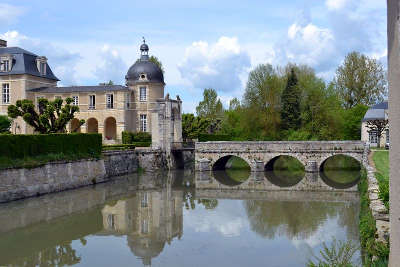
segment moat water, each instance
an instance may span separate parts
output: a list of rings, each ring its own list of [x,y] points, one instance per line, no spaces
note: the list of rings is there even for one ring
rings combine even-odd
[[[300,192],[283,190],[257,191],[236,187],[240,182],[233,183],[231,190],[211,177],[208,181],[191,171],[177,171],[165,173],[149,173],[128,175],[104,184],[9,203],[0,205],[0,266],[191,266],[305,266],[313,254],[318,256],[324,244],[329,246],[334,238],[339,241],[350,241],[359,246],[358,216],[359,212],[359,195],[355,192]],[[285,189],[298,183],[300,179],[292,177],[274,184]],[[196,186],[200,178],[203,184],[210,183],[212,187]],[[353,261],[360,262],[360,251],[356,252]],[[355,173],[346,175],[354,178],[359,174]],[[335,183],[342,183],[341,179],[336,178]],[[340,174],[335,177],[341,177],[347,174]]]

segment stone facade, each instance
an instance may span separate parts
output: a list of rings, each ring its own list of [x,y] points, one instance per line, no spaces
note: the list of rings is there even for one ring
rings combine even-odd
[[[97,132],[102,134],[105,143],[121,143],[123,131],[138,132],[144,131],[153,134],[153,143],[155,148],[169,149],[172,142],[182,142],[181,116],[182,110],[182,102],[178,97],[174,100],[170,99],[169,95],[164,96],[165,85],[162,70],[155,64],[149,61],[148,52],[148,45],[142,52],[142,56],[129,70],[126,76],[126,86],[116,85],[83,86],[56,87],[58,80],[52,73],[46,59],[19,48],[9,47],[0,47],[0,58],[11,53],[12,60],[8,61],[9,70],[0,70],[0,87],[1,91],[0,108],[0,115],[7,115],[8,105],[15,104],[17,100],[26,99],[31,100],[37,107],[38,99],[43,98],[51,100],[58,98],[64,99],[68,97],[75,99],[74,104],[78,106],[80,110],[66,128],[71,132]],[[11,131],[18,134],[33,134],[33,128],[28,125],[19,117],[12,126]],[[32,62],[31,66],[23,68],[21,62],[25,61],[28,57],[31,61],[34,57],[38,63]],[[44,73],[39,70],[42,60],[46,60]],[[79,128],[79,123],[82,118],[86,123]],[[53,76],[46,75],[46,69],[48,73]],[[3,88],[7,88],[7,93]]]
[[[400,259],[400,168],[398,167],[400,162],[400,76],[400,0],[387,0],[388,20],[387,19],[388,37],[388,69],[389,91],[389,109],[391,141],[390,148],[390,253],[389,266],[393,267],[398,266]]]
[[[366,145],[363,141],[316,141],[290,142],[280,141],[278,142],[212,142],[196,143],[195,150],[195,160],[196,170],[201,171],[207,171],[212,169],[214,165],[220,161],[228,160],[230,156],[236,156],[241,158],[246,161],[251,168],[251,172],[263,172],[267,164],[276,157],[284,155],[293,157],[299,160],[305,167],[307,172],[318,172],[324,161],[333,156],[338,155],[344,155],[352,157],[357,160],[362,164]]]

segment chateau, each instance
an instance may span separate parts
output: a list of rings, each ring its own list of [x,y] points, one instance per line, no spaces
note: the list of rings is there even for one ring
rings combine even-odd
[[[149,60],[149,47],[145,42],[140,46],[141,56],[129,69],[125,77],[126,85],[71,86],[67,87],[58,87],[57,83],[59,80],[52,71],[45,56],[39,56],[18,47],[7,47],[6,40],[0,40],[0,79],[1,93],[0,114],[7,115],[7,107],[11,104],[15,104],[17,100],[24,99],[32,100],[36,106],[40,98],[54,99],[72,97],[74,105],[79,106],[80,110],[68,126],[68,132],[101,133],[105,143],[117,143],[121,142],[123,131],[138,132],[148,132],[152,134],[152,146],[156,148],[164,148],[174,142],[180,142],[182,138],[181,120],[182,102],[178,97],[174,100],[169,98],[168,94],[164,97],[164,89],[165,85],[163,72],[159,66]],[[29,134],[33,133],[33,129],[20,118],[15,119],[11,130],[14,133]],[[85,124],[79,127],[79,119],[85,119]]]

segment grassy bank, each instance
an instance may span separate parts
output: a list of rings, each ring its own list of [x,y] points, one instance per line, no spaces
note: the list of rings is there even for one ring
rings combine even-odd
[[[76,161],[82,159],[95,158],[99,158],[94,156],[91,154],[74,154],[54,153],[50,153],[52,154],[40,155],[35,157],[31,157],[19,158],[14,159],[7,157],[0,157],[0,169],[15,168],[33,168],[38,167],[50,162],[59,161]]]
[[[369,207],[370,200],[368,194],[368,182],[366,170],[362,168],[361,179],[359,184],[360,200],[361,204],[360,213],[360,222],[359,226],[360,234],[360,239],[364,257],[364,266],[387,266],[387,262],[389,253],[389,249],[387,245],[381,242],[377,242],[375,239],[376,229],[376,223],[374,219],[371,211]],[[373,257],[377,258],[376,262],[372,262]]]
[[[374,151],[373,154],[373,160],[375,165],[376,171],[375,176],[378,181],[379,185],[379,196],[382,200],[387,208],[389,208],[389,151]]]

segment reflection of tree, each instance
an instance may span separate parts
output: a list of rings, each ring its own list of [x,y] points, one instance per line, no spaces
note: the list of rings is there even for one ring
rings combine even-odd
[[[207,209],[213,210],[214,209],[218,206],[218,200],[216,199],[198,199],[198,203],[201,204]]]
[[[354,216],[358,213],[349,212],[349,209],[339,209],[338,206],[344,206],[343,203],[308,202],[283,202],[279,201],[275,202],[256,200],[249,200],[244,202],[246,210],[252,230],[261,235],[268,238],[274,238],[276,234],[281,235],[285,235],[290,238],[307,238],[317,231],[317,230],[327,219],[338,215],[343,216],[338,212],[351,213],[347,215],[354,220]],[[353,224],[355,223],[346,219],[345,223]]]
[[[68,266],[80,263],[81,258],[76,255],[76,251],[71,246],[72,241],[67,241],[57,246],[48,248],[42,251],[40,251],[28,257],[20,259],[12,264],[10,265],[12,266]]]

